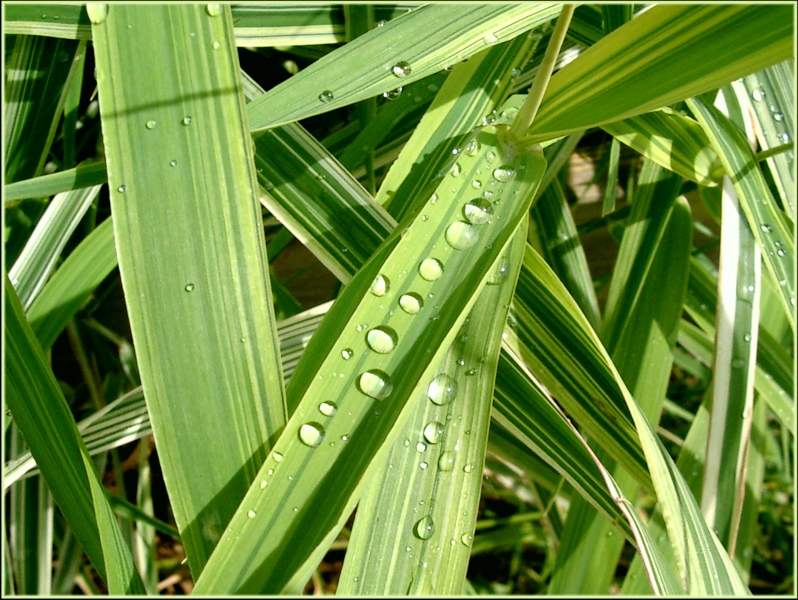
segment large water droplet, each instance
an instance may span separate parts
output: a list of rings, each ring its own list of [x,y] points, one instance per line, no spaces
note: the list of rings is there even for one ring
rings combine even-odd
[[[428,388],[428,397],[435,405],[445,405],[450,403],[454,398],[456,394],[456,383],[453,378],[443,373],[442,373],[434,377]]]
[[[325,433],[323,426],[316,422],[307,422],[309,423],[302,424],[299,430],[299,439],[306,445],[313,448],[319,446],[324,439]]]
[[[384,296],[386,292],[390,290],[390,282],[388,278],[381,274],[379,274],[374,280],[370,288],[370,292],[374,295],[379,297]]]
[[[109,7],[108,3],[87,3],[86,8],[91,23],[95,24],[99,24],[105,21],[108,15]]]
[[[436,421],[432,421],[425,426],[423,433],[424,438],[431,444],[436,444],[440,442],[443,434],[443,424]]]
[[[474,537],[470,534],[463,534],[461,537],[461,542],[465,545],[469,547]]]
[[[506,182],[510,180],[515,175],[515,171],[511,165],[502,165],[493,171],[493,176],[497,181],[502,182]]]
[[[400,61],[392,67],[392,73],[397,77],[402,78],[406,78],[411,72],[411,68],[410,64],[404,61]]]
[[[510,266],[508,257],[506,255],[501,257],[499,261],[496,265],[488,279],[486,284],[493,285],[498,285],[502,283],[506,280],[509,273],[509,268]]]
[[[434,281],[438,279],[442,276],[444,268],[442,263],[438,259],[432,258],[427,258],[422,261],[418,270],[421,277],[428,281]]]
[[[328,103],[332,101],[334,99],[334,95],[332,91],[328,90],[325,90],[321,93],[320,93],[318,97],[320,101],[324,103]]]
[[[387,326],[379,326],[369,331],[366,336],[366,340],[369,347],[374,351],[381,354],[387,354],[394,350],[398,342],[398,335],[395,330]]]
[[[463,209],[464,216],[468,222],[477,225],[486,223],[490,221],[492,212],[492,204],[483,198],[475,198],[466,203]]]
[[[206,13],[210,16],[218,16],[222,13],[222,9],[221,4],[217,3],[210,3],[206,5]]]
[[[331,417],[336,414],[337,410],[337,406],[335,402],[329,401],[323,401],[319,406],[319,410],[322,414],[326,416]]]
[[[423,306],[423,300],[420,295],[411,292],[401,296],[399,300],[399,304],[403,311],[409,314],[417,314]]]
[[[414,528],[414,532],[417,537],[423,540],[426,540],[431,538],[434,531],[434,523],[432,518],[428,515],[421,519],[417,522]]]
[[[378,400],[382,400],[388,397],[392,390],[392,385],[389,375],[381,370],[374,369],[365,372],[358,377],[357,386],[360,392],[368,396]]]
[[[450,451],[444,451],[440,456],[438,462],[438,466],[439,470],[446,472],[452,471],[454,467],[455,457],[454,453]]]
[[[479,233],[479,229],[472,224],[460,221],[456,221],[449,226],[445,233],[445,238],[448,244],[453,248],[459,250],[467,249],[472,246],[478,241]]]

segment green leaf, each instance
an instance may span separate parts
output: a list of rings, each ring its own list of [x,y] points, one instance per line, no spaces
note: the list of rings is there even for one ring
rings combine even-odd
[[[423,6],[389,22],[385,26],[374,29],[316,61],[300,73],[272,89],[249,106],[249,119],[252,130],[268,128],[329,111],[394,89],[397,85],[408,84],[467,58],[491,45],[514,38],[528,30],[551,19],[559,10],[559,4],[477,5],[453,5],[438,4]]]
[[[229,9],[217,11],[194,5],[105,6],[94,8],[92,35],[96,55],[100,105],[119,265],[141,378],[171,504],[192,571],[196,577],[262,463],[270,445],[284,424],[285,408],[258,200]],[[142,52],[151,47],[165,48],[150,60],[142,60]],[[209,432],[224,443],[207,443]]]
[[[552,77],[538,114],[528,136],[531,142],[559,137],[574,131],[602,125],[651,111],[717,88],[726,83],[783,60],[792,55],[794,39],[792,12],[787,5],[693,5],[663,4],[654,6],[599,41]]]
[[[14,201],[23,199],[50,196],[58,193],[101,184],[107,183],[106,167],[104,163],[82,164],[72,169],[20,181],[4,186],[4,201],[7,207]]]
[[[143,585],[133,565],[129,548],[124,544],[117,524],[106,517],[110,508],[100,490],[102,486],[61,391],[22,312],[22,308],[6,275],[5,281],[6,349],[6,400],[14,418],[41,470],[56,501],[93,565],[115,593],[144,594]]]

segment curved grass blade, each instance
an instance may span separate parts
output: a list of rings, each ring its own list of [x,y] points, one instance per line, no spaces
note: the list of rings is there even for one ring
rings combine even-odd
[[[669,108],[659,110],[602,126],[603,129],[622,142],[658,164],[702,186],[718,186],[716,175],[721,167],[718,157],[698,123]]]
[[[254,130],[274,127],[345,106],[366,98],[391,91],[399,84],[411,83],[467,58],[496,43],[509,40],[550,19],[558,12],[559,4],[535,4],[511,5],[426,5],[388,22],[385,26],[374,29],[332,52],[273,89],[252,104],[249,109],[250,126]]]
[[[8,184],[4,188],[4,202],[7,208],[15,201],[30,198],[51,196],[59,193],[100,184],[107,183],[106,167],[104,162],[81,164],[74,168],[59,172],[23,180]]]
[[[733,80],[792,57],[794,39],[792,12],[786,5],[663,5],[655,5],[599,41],[552,77],[534,124],[525,139],[537,142],[562,136],[574,131],[602,125],[651,111],[717,88]]]
[[[22,308],[6,275],[5,281],[6,349],[6,400],[14,418],[39,466],[58,505],[97,571],[108,583],[112,593],[144,594],[144,587],[132,561],[132,555],[122,539],[118,524],[109,518],[110,511],[94,466],[76,428],[73,418],[52,372],[47,365],[36,340],[23,315]]]
[[[769,277],[780,294],[781,302],[792,330],[795,331],[795,241],[788,220],[775,201],[746,139],[736,126],[715,108],[702,99],[688,99],[688,104],[707,134],[733,184],[743,211],[761,250]]]
[[[61,194],[53,198],[44,214],[37,224],[23,250],[9,271],[9,276],[21,301],[24,310],[28,310],[47,281],[64,247],[86,212],[98,196],[100,186],[95,186]]]
[[[523,222],[495,267],[493,285],[485,285],[452,346],[437,366],[433,385],[445,385],[448,402],[441,406],[435,396],[437,389],[423,382],[413,392],[407,404],[415,405],[400,435],[392,444],[384,460],[373,464],[363,479],[365,490],[359,504],[343,567],[337,592],[348,595],[455,594],[461,591],[466,574],[479,504],[494,384],[502,333],[524,249],[526,228]]]
[[[196,577],[266,456],[270,444],[284,425],[285,409],[264,241],[262,237],[255,176],[229,8],[192,5],[91,5],[93,41],[96,55],[100,106],[111,190],[111,205],[120,270],[142,382],[169,497],[192,571]],[[167,49],[158,54],[158,65],[141,59],[143,50],[154,46]],[[208,431],[227,443],[208,444]]]
[[[541,154],[506,155],[493,128],[485,128],[476,137],[478,151],[461,159],[461,172],[446,179],[439,188],[439,200],[428,204],[421,215],[392,234],[344,290],[315,334],[288,387],[288,405],[297,407],[234,518],[195,587],[195,593],[280,592],[323,546],[340,528],[354,506],[355,494],[366,469],[386,442],[392,440],[408,416],[407,397],[419,383],[434,379],[433,367],[452,340],[518,222],[525,215],[546,164]],[[497,202],[472,213],[468,183],[478,169],[490,178]],[[445,385],[434,393],[446,395]]]

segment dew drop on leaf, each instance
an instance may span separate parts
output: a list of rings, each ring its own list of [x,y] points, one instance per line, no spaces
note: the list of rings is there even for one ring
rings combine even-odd
[[[453,452],[449,451],[444,451],[440,456],[438,462],[438,466],[439,470],[446,472],[452,471],[454,467],[455,456]]]
[[[332,91],[328,90],[324,90],[324,91],[320,93],[319,97],[318,97],[320,101],[324,103],[328,103],[332,101],[334,99],[334,95]]]
[[[502,182],[507,182],[515,175],[515,171],[512,166],[508,165],[504,165],[499,167],[493,171],[493,176],[497,181]]]
[[[404,61],[400,61],[392,67],[392,73],[397,77],[402,78],[406,78],[411,72],[411,68],[410,64]]]
[[[442,263],[438,259],[432,258],[426,258],[421,263],[418,270],[421,277],[428,281],[434,281],[438,279],[442,276],[444,268]]]
[[[423,306],[423,300],[420,295],[410,292],[402,295],[399,300],[399,304],[403,311],[409,314],[417,314]]]
[[[370,288],[370,292],[374,295],[380,297],[385,295],[385,293],[389,291],[390,287],[390,281],[385,275],[379,274],[374,280]]]
[[[206,5],[206,13],[210,16],[219,16],[222,11],[222,6],[218,3],[210,3]]]
[[[344,360],[349,360],[353,355],[354,354],[352,349],[348,348],[347,348],[343,350],[342,349],[341,355]]]
[[[337,406],[335,402],[329,401],[323,401],[319,406],[319,410],[322,414],[326,416],[331,417],[336,414],[337,410]]]
[[[464,205],[463,210],[463,214],[467,221],[472,224],[478,225],[486,223],[490,221],[491,215],[493,210],[490,202],[483,198],[475,198]]]
[[[368,396],[377,400],[382,400],[388,397],[392,390],[392,385],[389,375],[381,370],[374,369],[362,373],[358,379],[357,386],[360,392]]]
[[[394,350],[398,342],[398,335],[395,330],[387,326],[379,326],[369,331],[366,336],[366,341],[369,347],[375,352],[382,354],[387,354]]]
[[[443,434],[443,426],[440,422],[432,421],[426,425],[423,431],[423,435],[427,442],[431,444],[436,444],[440,442]]]
[[[423,540],[426,540],[431,538],[434,531],[434,523],[432,518],[428,515],[418,521],[414,527],[414,532],[417,537]]]
[[[299,431],[299,435],[300,441],[306,445],[313,448],[319,446],[323,440],[325,434],[323,426],[316,422],[309,422],[301,425]]]
[[[457,250],[463,250],[472,246],[478,241],[479,235],[479,229],[472,224],[461,221],[457,221],[449,225],[445,233],[445,238],[448,244],[453,248]]]
[[[109,7],[107,3],[88,3],[86,6],[87,13],[92,24],[99,24],[105,21],[108,15]]]
[[[450,403],[455,398],[457,389],[455,380],[451,377],[442,373],[434,377],[428,388],[428,397],[434,404],[442,406]]]

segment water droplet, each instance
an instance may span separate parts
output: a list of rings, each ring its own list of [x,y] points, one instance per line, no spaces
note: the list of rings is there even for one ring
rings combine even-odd
[[[455,397],[457,389],[455,380],[451,377],[442,373],[434,377],[428,388],[428,397],[434,404],[442,406],[450,403]]]
[[[397,88],[383,93],[383,97],[384,97],[389,100],[391,100],[395,99],[399,97],[401,93],[403,88],[401,86]]]
[[[483,198],[475,198],[466,203],[463,209],[463,214],[468,222],[477,225],[486,223],[490,221],[492,212],[492,204]]]
[[[438,466],[439,470],[446,472],[452,471],[454,467],[455,457],[454,453],[450,451],[444,451],[440,456],[438,462]]]
[[[410,441],[409,439],[405,439],[403,443],[403,444],[405,447],[409,447],[410,445]]]
[[[488,279],[486,284],[493,285],[497,285],[502,283],[506,280],[509,273],[509,258],[505,255],[500,258],[494,269]]]
[[[434,281],[438,279],[442,276],[444,268],[442,263],[438,260],[434,258],[426,258],[421,263],[418,270],[421,277],[428,281]]]
[[[390,282],[388,278],[381,274],[379,274],[374,280],[370,288],[370,292],[374,295],[379,297],[384,296],[386,292],[390,290]]]
[[[766,95],[765,91],[761,88],[755,88],[752,92],[752,97],[754,101],[761,102],[764,98]]]
[[[395,330],[387,326],[379,326],[369,331],[366,336],[366,340],[369,347],[374,351],[381,354],[387,354],[394,350],[398,341],[398,335]]]
[[[264,489],[268,486],[268,482],[266,480],[262,480],[260,484],[260,489]]]
[[[752,338],[751,334],[746,334],[744,335],[744,339],[746,342],[750,342]]]
[[[151,130],[155,128],[157,124],[158,123],[154,120],[150,120],[146,122],[146,128]]]
[[[515,78],[519,76],[521,74],[521,70],[517,67],[513,67],[511,70],[510,74],[511,78]]]
[[[432,421],[425,426],[423,433],[425,439],[431,444],[436,444],[440,442],[443,434],[443,424],[436,421]]]
[[[87,3],[86,8],[90,21],[94,24],[99,24],[105,21],[108,15],[109,8],[108,4],[102,3]]]
[[[278,452],[274,452],[273,455],[275,462],[282,462],[283,458],[283,456],[282,454]]]
[[[376,23],[377,28],[378,27],[384,27],[386,23],[386,21],[385,20],[381,20]]]
[[[299,430],[299,439],[306,445],[313,448],[319,446],[324,439],[325,433],[323,426],[316,422],[307,422],[309,423],[302,424]]]
[[[346,434],[345,434],[341,436],[341,440],[343,441],[347,441],[349,438],[350,437]]]
[[[515,175],[515,171],[512,166],[508,165],[503,165],[493,171],[493,176],[497,181],[502,182],[507,182]]]
[[[403,311],[409,314],[417,314],[423,306],[423,300],[420,295],[411,292],[401,296],[399,300],[399,304]]]
[[[184,126],[190,126],[193,120],[191,116],[185,116],[181,121]]]
[[[256,514],[256,511],[250,509],[247,514],[247,515],[250,519],[255,518]]]
[[[189,283],[184,288],[186,292],[191,292],[193,291],[195,286],[194,285],[193,283]]]
[[[215,50],[219,50],[221,46],[221,43],[218,41],[214,41],[212,44],[212,48]]]
[[[779,122],[784,120],[784,115],[780,112],[775,112],[772,116],[775,121],[779,121]]]
[[[406,78],[411,72],[411,67],[408,63],[404,61],[400,61],[392,67],[392,73],[397,77],[402,78]]]
[[[175,160],[171,160],[173,161],[169,161],[171,162],[169,163],[171,167],[175,167],[177,163]]]
[[[246,338],[242,336],[241,338],[240,336],[240,341],[241,343],[245,343],[246,342]]]
[[[326,416],[331,417],[337,412],[337,406],[335,402],[329,401],[323,401],[319,406],[319,410],[322,414]]]
[[[416,448],[417,452],[421,453],[425,451],[426,449],[426,444],[425,444],[422,442],[418,442],[416,446]]]
[[[452,167],[449,172],[451,176],[456,177],[460,176],[461,172],[461,168],[459,163],[455,163]]]
[[[473,180],[471,184],[471,187],[476,190],[480,189],[482,186],[482,182],[479,180]]]
[[[439,197],[438,197],[437,193],[433,193],[430,198],[429,201],[430,204],[435,204],[437,201]]]
[[[117,188],[119,193],[125,193],[126,191],[126,187],[125,185],[121,185]]]
[[[392,386],[389,375],[383,371],[374,369],[365,372],[358,377],[357,386],[360,392],[377,400],[382,400],[388,397],[392,390]]]
[[[472,224],[460,221],[457,221],[449,225],[445,233],[445,238],[448,244],[453,248],[459,250],[467,249],[472,246],[478,241],[479,233],[479,229]]]
[[[785,133],[780,134],[779,139],[780,139],[782,143],[788,143],[791,141],[791,137],[788,132],[783,132]]]
[[[344,360],[349,360],[353,355],[354,354],[352,349],[351,348],[347,348],[343,350],[342,349],[341,355]]]
[[[768,233],[772,231],[772,227],[770,225],[764,224],[762,225],[761,226],[761,230],[764,232]]]
[[[491,150],[492,151],[488,151],[485,157],[486,162],[489,164],[493,163],[496,158],[496,153]]]
[[[470,534],[463,534],[461,537],[461,542],[465,545],[469,547],[474,537]]]
[[[483,38],[486,44],[492,45],[498,42],[498,37],[493,33],[489,32],[484,35]]]
[[[432,518],[428,514],[417,522],[414,528],[414,532],[417,537],[423,540],[426,540],[431,538],[434,531],[434,523]]]
[[[784,257],[786,253],[785,252],[783,249],[778,249],[776,252],[776,254],[780,257]]]
[[[466,464],[463,469],[464,472],[467,473],[471,473],[473,469],[473,465],[471,464]]]
[[[428,463],[426,462],[421,462],[419,465],[419,466],[422,470],[426,470],[428,466]]]
[[[210,3],[206,5],[206,13],[210,16],[218,16],[221,14],[222,10],[221,4],[217,3]]]
[[[332,91],[328,90],[324,90],[318,97],[320,101],[324,103],[328,103],[332,101],[334,99],[334,95]]]
[[[464,151],[467,155],[471,156],[475,156],[479,152],[481,145],[478,140],[474,139],[467,145]]]

